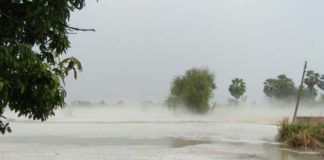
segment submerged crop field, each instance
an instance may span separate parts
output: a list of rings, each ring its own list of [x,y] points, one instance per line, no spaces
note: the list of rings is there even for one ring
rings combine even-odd
[[[324,148],[324,124],[312,125],[316,122],[324,121],[324,31],[324,1],[268,0],[99,0],[0,0],[0,160],[323,160]],[[299,123],[297,118],[308,122]],[[280,123],[285,116],[289,118]]]

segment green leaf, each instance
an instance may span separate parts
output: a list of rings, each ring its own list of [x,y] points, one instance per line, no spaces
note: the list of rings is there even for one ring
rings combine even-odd
[[[0,80],[0,93],[3,89],[4,87],[4,82],[1,82]]]
[[[24,92],[26,88],[25,85],[22,85],[21,88],[21,93],[25,93]]]

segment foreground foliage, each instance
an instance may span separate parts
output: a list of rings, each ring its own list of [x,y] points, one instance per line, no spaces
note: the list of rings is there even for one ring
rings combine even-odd
[[[63,107],[66,94],[64,87],[64,80],[70,70],[74,71],[75,79],[77,70],[81,70],[81,64],[76,58],[72,57],[61,60],[60,57],[65,53],[70,46],[68,37],[68,33],[78,29],[68,25],[68,21],[70,16],[70,12],[84,8],[84,0],[35,0],[31,1],[27,0],[2,0],[0,3],[0,95],[0,132],[11,131],[7,122],[5,122],[3,114],[5,107],[15,112],[20,116],[26,116],[35,120],[46,120],[49,116],[54,115],[54,110],[59,107]]]
[[[317,151],[323,153],[324,153],[324,124],[311,125],[307,123],[298,122],[294,123],[289,123],[288,119],[284,119],[279,125],[279,132],[277,137],[280,142],[284,142],[287,146],[292,148],[297,149],[309,151]]]
[[[208,69],[200,68],[194,68],[187,71],[184,76],[179,76],[175,78],[172,84],[170,91],[170,95],[167,100],[167,105],[171,108],[175,108],[181,106],[185,106],[191,111],[195,113],[206,113],[209,109],[209,100],[212,96],[212,93],[216,86],[214,82],[214,77],[212,73],[210,73]]]

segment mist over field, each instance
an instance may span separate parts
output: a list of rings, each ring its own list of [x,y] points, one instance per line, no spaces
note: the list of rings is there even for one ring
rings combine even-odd
[[[222,122],[244,122],[266,124],[276,124],[281,120],[286,117],[291,119],[293,115],[295,107],[295,103],[286,103],[274,102],[271,104],[267,103],[250,105],[244,104],[237,106],[216,106],[210,110],[207,114],[199,115],[190,112],[184,107],[173,110],[170,110],[167,106],[160,104],[140,105],[142,104],[128,104],[124,106],[104,106],[100,105],[82,106],[67,106],[62,109],[55,110],[55,116],[49,118],[48,122],[74,122],[78,123],[87,122],[101,123],[110,122],[114,123],[133,122],[145,122],[149,123],[154,122],[162,123],[167,122]],[[298,114],[300,116],[324,116],[324,108],[320,105],[314,106],[301,104]],[[24,117],[18,118],[16,114],[12,112],[6,112],[6,117],[12,121],[22,122],[31,121]]]
[[[16,114],[9,112],[5,114],[8,118],[13,129],[13,133],[0,137],[0,160],[14,159],[41,160],[54,158],[63,160],[82,159],[111,159],[116,160],[120,159],[135,160],[147,159],[152,160],[171,159],[184,160],[191,159],[195,160],[216,159],[261,159],[300,160],[317,160],[322,159],[312,153],[305,154],[282,148],[276,139],[278,129],[277,124],[284,117],[292,117],[294,105],[279,106],[263,105],[217,106],[205,115],[192,114],[184,109],[170,110],[164,105],[134,105],[128,104],[124,106],[102,106],[98,105],[84,106],[67,106],[63,109],[55,111],[56,115],[42,123],[24,118],[17,118]],[[301,106],[300,111],[303,115],[316,115],[322,112],[322,107],[308,106]]]
[[[323,160],[324,150],[323,125],[311,130],[312,124],[303,124],[287,131],[302,131],[285,137],[292,142],[300,142],[298,138],[308,138],[304,142],[314,142],[322,147],[323,151],[309,150],[298,150],[279,140],[281,127],[279,122],[292,122],[297,96],[301,99],[297,116],[308,116],[313,117],[324,116],[324,31],[324,0],[307,1],[303,0],[128,0],[109,0],[89,1],[77,0],[61,1],[57,4],[49,0],[39,1],[0,0],[0,28],[0,50],[0,151],[0,160]],[[283,121],[286,117],[290,121]],[[307,75],[302,78],[302,73]]]

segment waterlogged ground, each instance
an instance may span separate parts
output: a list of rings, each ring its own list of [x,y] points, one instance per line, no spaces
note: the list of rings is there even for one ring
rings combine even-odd
[[[40,123],[21,120],[16,120],[10,124],[15,132],[4,136],[0,136],[0,160],[99,160],[191,160],[223,160],[236,159],[249,160],[253,159],[258,160],[316,160],[321,158],[317,156],[290,151],[283,148],[279,144],[275,142],[275,136],[278,128],[274,125],[248,122],[230,121],[222,121],[218,119],[208,118],[188,117],[174,116],[172,119],[168,112],[153,116],[150,111],[137,117],[122,117],[126,115],[118,114],[123,118],[113,117],[114,110],[108,113],[112,118],[105,118],[101,114],[97,114],[96,118],[91,119],[94,113],[90,111],[84,111],[88,115],[81,113],[82,111],[70,111],[44,123]],[[140,113],[133,113],[128,116],[135,115]]]

